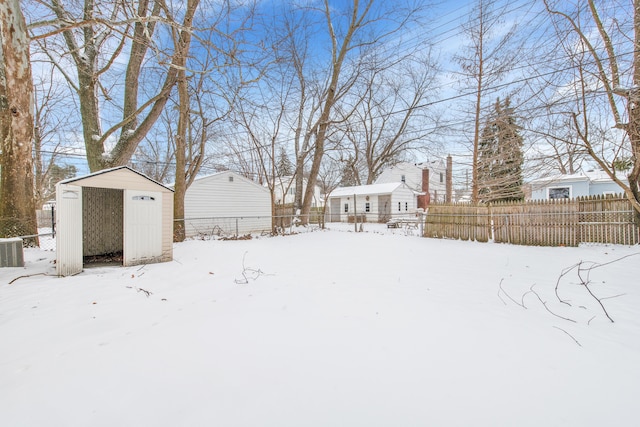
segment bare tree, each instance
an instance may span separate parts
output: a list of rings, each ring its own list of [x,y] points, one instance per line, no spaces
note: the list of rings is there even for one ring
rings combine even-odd
[[[289,52],[299,83],[297,109],[291,121],[296,158],[296,193],[302,189],[303,178],[306,174],[306,187],[303,194],[297,193],[296,206],[300,206],[303,223],[307,223],[314,197],[314,191],[333,125],[343,119],[336,112],[336,107],[351,91],[362,69],[362,62],[370,51],[392,38],[401,28],[405,28],[420,6],[408,5],[403,2],[386,3],[374,0],[352,0],[346,8],[337,7],[324,0],[318,8],[312,4],[285,15],[286,19],[283,28],[287,29]],[[316,35],[322,45],[313,47],[316,52],[322,52],[312,64],[308,56],[307,38],[299,36],[309,29],[309,25],[298,25],[299,20],[309,19],[315,24],[319,17],[322,23],[321,27],[315,25],[311,28],[325,28]],[[307,176],[305,166],[310,162]]]
[[[34,121],[33,116],[33,85],[30,60],[29,38],[25,21],[18,0],[8,0],[0,2],[0,146],[2,151],[0,157],[0,237],[32,236],[37,234],[37,227],[34,200],[34,186],[32,156]],[[34,239],[29,239],[28,243],[35,243]]]
[[[429,116],[427,105],[428,98],[434,95],[435,66],[427,55],[422,57],[414,54],[410,57],[401,58],[389,68],[372,64],[370,69],[365,73],[366,77],[354,90],[358,98],[354,111],[349,113],[350,117],[345,121],[344,136],[349,141],[351,161],[346,164],[352,169],[357,181],[371,185],[384,169],[402,160],[406,152],[419,147],[424,148],[429,131],[424,123],[430,123],[429,129],[435,129],[432,125],[436,120],[433,115]],[[359,176],[360,170],[364,173],[364,177]]]
[[[181,22],[173,21],[167,17],[174,15],[163,1],[141,0],[131,3],[116,1],[97,2],[93,0],[84,0],[83,4],[71,3],[65,4],[58,0],[54,0],[49,3],[37,2],[38,7],[53,15],[51,19],[37,20],[30,23],[33,37],[38,44],[41,53],[47,55],[78,96],[87,160],[91,171],[127,163],[138,145],[158,119],[177,81],[178,70],[183,67],[191,39],[192,23],[199,1],[189,1],[181,14]],[[156,80],[162,82],[158,87],[151,89],[148,84],[142,88],[144,67],[151,49],[158,65],[167,64]],[[172,39],[178,41],[171,48],[154,44],[154,36],[159,22],[169,24],[180,36]],[[120,71],[112,70],[128,46],[129,53],[124,78],[124,86],[114,85],[113,78]],[[121,119],[111,122],[104,115],[111,114],[110,119],[114,118],[117,110]],[[107,144],[115,138],[115,144],[111,150],[107,150]],[[102,122],[110,122],[112,126],[104,131]],[[172,40],[171,37],[159,37],[160,40]],[[113,97],[113,91],[123,95]],[[111,79],[105,78],[111,70]]]
[[[472,192],[471,197],[473,202],[479,202],[479,184],[478,180],[479,156],[479,144],[481,135],[484,110],[488,95],[491,95],[491,88],[504,77],[517,61],[510,44],[514,41],[516,33],[516,24],[510,25],[505,32],[503,15],[507,8],[508,2],[501,7],[497,7],[495,2],[487,0],[478,0],[467,24],[463,25],[463,30],[469,42],[463,52],[455,56],[455,60],[461,65],[463,76],[474,84],[473,118],[472,141]]]
[[[68,112],[69,108],[66,92],[50,75],[46,78],[40,77],[34,77],[34,125],[33,148],[35,205],[40,206],[54,196],[56,181],[74,176],[76,168],[71,165],[61,164],[60,158],[64,150],[61,144],[70,121]],[[50,74],[53,70],[47,70]]]
[[[566,114],[571,119],[578,139],[591,158],[620,186],[636,212],[636,217],[640,220],[640,23],[640,0],[634,0],[631,5],[623,4],[598,3],[594,0],[577,0],[574,4],[545,0],[545,6],[554,23],[560,50],[567,53],[565,60],[572,64],[576,72],[574,79],[567,82],[567,91],[561,94],[565,98],[575,94]],[[626,172],[628,181],[624,181],[616,166],[624,158],[630,159],[630,169]]]

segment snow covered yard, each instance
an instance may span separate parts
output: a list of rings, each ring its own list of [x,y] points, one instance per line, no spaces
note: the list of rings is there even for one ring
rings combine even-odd
[[[72,278],[33,275],[8,283],[19,276],[54,272],[52,251],[26,250],[26,268],[0,269],[0,426],[604,426],[631,426],[640,424],[640,247],[588,246],[577,248],[540,248],[419,238],[366,223],[364,233],[347,232],[352,226],[329,224],[331,230],[244,241],[190,241],[175,245],[174,262],[144,266],[91,268]],[[558,295],[572,305],[560,302],[554,291],[562,271],[581,261],[601,264],[618,261],[581,273],[615,322],[610,322],[598,302],[581,286],[575,269],[568,272],[558,284]]]

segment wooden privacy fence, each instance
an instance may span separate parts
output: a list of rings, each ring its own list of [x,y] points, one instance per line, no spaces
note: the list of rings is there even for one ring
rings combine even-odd
[[[632,207],[629,201],[621,195],[616,196],[599,196],[571,199],[509,203],[502,203],[487,205],[455,204],[431,204],[426,215],[424,233],[425,237],[449,238],[485,242],[492,240],[496,242],[524,245],[557,246],[576,246],[581,243],[605,243],[631,245],[640,243],[640,230]]]

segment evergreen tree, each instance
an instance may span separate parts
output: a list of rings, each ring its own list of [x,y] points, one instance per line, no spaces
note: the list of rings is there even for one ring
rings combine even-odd
[[[284,148],[280,148],[279,158],[276,166],[277,173],[279,177],[292,176],[294,172],[294,167],[287,154]]]
[[[515,201],[524,199],[522,170],[524,159],[522,148],[523,140],[519,133],[519,128],[515,120],[513,108],[510,107],[510,101],[508,97],[504,102],[496,101],[494,113],[483,130],[479,148],[478,175],[478,184],[480,200],[484,202],[507,201]]]
[[[351,156],[346,160],[342,160],[344,163],[344,165],[341,176],[340,185],[341,187],[350,186],[355,186],[359,185],[358,173],[356,168],[355,161]]]

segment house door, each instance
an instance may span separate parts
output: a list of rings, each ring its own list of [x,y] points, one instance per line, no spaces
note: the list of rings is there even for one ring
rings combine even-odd
[[[162,193],[145,191],[124,190],[124,230],[123,265],[127,266],[161,261],[162,256]]]
[[[82,187],[66,184],[59,184],[56,189],[57,222],[56,226],[57,230],[56,239],[56,268],[58,276],[67,276],[79,273],[83,270],[83,238],[82,201]]]
[[[340,220],[340,199],[338,198],[333,198],[332,200],[331,198],[330,213],[331,213],[330,218],[330,222],[339,222]]]
[[[381,223],[385,223],[391,219],[391,195],[378,195],[378,221]]]

